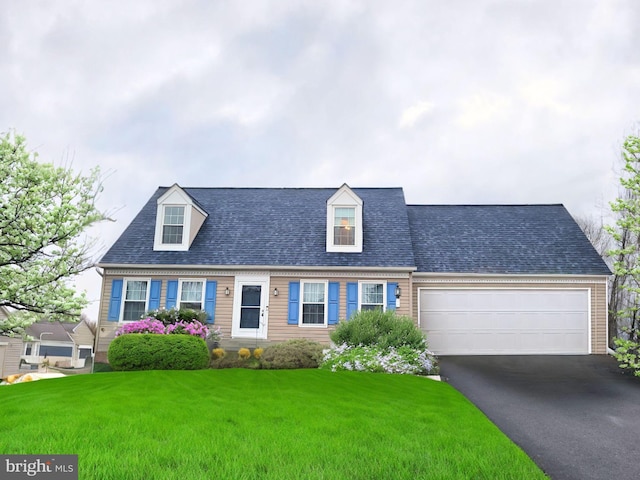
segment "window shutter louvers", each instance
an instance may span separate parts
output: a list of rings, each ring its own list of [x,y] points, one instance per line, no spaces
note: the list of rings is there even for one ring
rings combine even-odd
[[[109,304],[108,317],[108,321],[119,321],[121,307],[123,284],[123,279],[114,279],[112,281],[111,296]]]
[[[217,281],[207,281],[205,289],[205,296],[204,309],[207,313],[207,323],[215,324],[215,315],[216,297]]]
[[[148,310],[156,310],[160,308],[160,301],[162,281],[160,280],[151,280],[150,285],[150,292]]]
[[[297,325],[299,321],[299,313],[300,291],[300,282],[289,282],[289,295],[288,318],[288,325]]]
[[[339,282],[329,282],[328,287],[328,324],[331,325],[337,324],[339,319]]]
[[[347,283],[347,307],[346,316],[347,320],[350,319],[353,314],[357,311],[358,307],[358,283]]]
[[[395,310],[396,308],[396,301],[395,294],[396,288],[398,285],[398,283],[387,282],[387,310]]]
[[[169,280],[167,283],[167,289],[166,302],[165,306],[167,309],[176,308],[177,299],[178,285],[178,280]]]

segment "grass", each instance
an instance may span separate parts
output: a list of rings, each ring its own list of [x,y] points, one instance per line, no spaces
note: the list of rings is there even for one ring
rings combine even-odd
[[[230,369],[193,371],[152,371],[85,375],[0,387],[0,403],[3,415],[0,419],[0,451],[4,454],[79,454],[79,479],[290,479],[527,479],[546,478],[536,465],[476,408],[449,385],[420,377],[313,370],[260,370]]]

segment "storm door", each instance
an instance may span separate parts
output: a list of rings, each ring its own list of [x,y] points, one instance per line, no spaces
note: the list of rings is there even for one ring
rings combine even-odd
[[[260,276],[236,277],[234,293],[234,303],[232,327],[232,337],[260,338],[266,338],[267,334],[269,288],[269,278]]]

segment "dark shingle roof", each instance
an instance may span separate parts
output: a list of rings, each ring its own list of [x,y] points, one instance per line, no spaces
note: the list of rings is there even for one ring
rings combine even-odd
[[[523,274],[565,274],[610,275],[609,269],[563,205],[445,205],[441,206],[425,205],[409,205],[408,210],[415,259],[418,272],[455,273]]]
[[[356,188],[352,190],[363,200],[364,239],[362,253],[326,253],[326,201],[338,190],[317,188],[183,188],[209,216],[188,251],[153,251],[157,199],[169,189],[161,186],[103,258],[100,264],[171,265],[346,267],[385,267],[416,268],[420,273],[549,274],[608,275],[610,271],[563,205],[406,205],[402,188]]]
[[[415,266],[403,189],[399,188],[353,188],[354,192],[363,200],[363,253],[326,253],[326,202],[338,189],[252,188],[183,188],[209,215],[188,251],[153,251],[157,199],[168,190],[164,187],[158,189],[141,211],[102,259],[100,264],[222,265],[389,267],[411,267]]]

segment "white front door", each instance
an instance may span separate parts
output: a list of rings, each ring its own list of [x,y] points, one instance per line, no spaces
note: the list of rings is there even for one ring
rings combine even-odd
[[[245,276],[241,277],[236,277],[234,293],[234,302],[232,322],[232,337],[257,338],[267,338],[268,315],[269,283],[269,277],[261,276]]]

